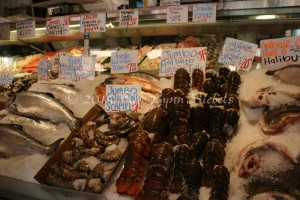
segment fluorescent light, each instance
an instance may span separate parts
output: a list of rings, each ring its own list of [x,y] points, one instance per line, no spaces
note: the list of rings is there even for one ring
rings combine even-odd
[[[276,17],[276,15],[259,15],[254,18],[260,20],[271,19],[275,19]]]

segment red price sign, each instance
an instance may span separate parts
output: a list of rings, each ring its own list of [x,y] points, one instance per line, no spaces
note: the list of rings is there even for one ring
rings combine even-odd
[[[137,64],[135,63],[130,63],[125,67],[130,71],[128,72],[133,72],[137,71]]]

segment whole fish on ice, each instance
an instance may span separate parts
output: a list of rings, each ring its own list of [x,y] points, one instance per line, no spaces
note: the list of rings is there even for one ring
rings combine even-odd
[[[0,124],[0,157],[4,158],[7,157],[19,155],[28,155],[36,153],[51,155],[56,149],[59,145],[63,138],[59,139],[52,144],[48,146],[46,146],[23,131],[21,126],[10,124]]]
[[[286,83],[300,86],[300,81],[299,77],[300,69],[300,65],[294,64],[290,65],[288,65],[282,68],[275,70],[270,70],[266,72],[266,75],[274,76],[280,79],[281,81]]]
[[[58,125],[51,122],[51,121],[39,119],[35,119],[29,118],[22,116],[10,113],[6,115],[0,120],[0,124],[14,124],[22,126],[24,131],[29,134],[33,136],[41,134],[51,134],[56,131],[58,131]]]
[[[7,107],[9,111],[15,114],[29,117],[49,120],[55,123],[61,123],[66,122],[69,126],[72,131],[77,127],[79,123],[78,119],[74,117],[73,113],[64,105],[56,100],[51,96],[49,94],[37,92],[33,92],[25,91],[27,92],[22,92],[16,95],[10,99],[7,103]]]

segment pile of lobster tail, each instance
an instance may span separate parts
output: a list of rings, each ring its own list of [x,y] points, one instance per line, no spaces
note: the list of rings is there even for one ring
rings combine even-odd
[[[151,157],[143,187],[140,193],[136,199],[139,200],[167,200],[168,198],[167,190],[168,190],[170,182],[170,172],[172,168],[173,164],[173,155],[172,146],[166,142],[154,144],[152,148]]]
[[[209,141],[204,150],[202,156],[202,162],[204,167],[203,170],[203,185],[207,187],[211,187],[213,182],[213,172],[216,165],[222,165],[224,161],[225,155],[225,151],[223,146],[218,140],[214,139],[213,139]]]
[[[179,69],[175,72],[174,79],[174,89],[180,89],[186,94],[188,94],[190,90],[190,76],[186,69],[181,68]]]
[[[211,134],[211,138],[213,139],[217,139],[224,142],[226,141],[226,137],[223,131],[224,130],[225,120],[225,114],[223,106],[211,106],[208,112],[208,116],[209,124],[208,132]]]
[[[147,114],[143,124],[142,127],[143,130],[145,130],[150,133],[154,133],[156,135],[155,138],[156,140],[160,141],[165,140],[168,135],[168,112],[162,108],[154,108]]]
[[[197,90],[199,91],[203,91],[203,87],[204,75],[201,69],[194,69],[192,73],[192,88]]]
[[[200,159],[204,149],[207,144],[209,140],[209,135],[207,133],[203,132],[198,132],[194,134],[192,142],[190,146],[190,153],[193,158]]]
[[[199,198],[199,190],[201,185],[202,175],[202,168],[200,164],[198,159],[192,158],[187,162],[186,169],[188,169],[185,173],[185,184],[183,188],[183,190],[181,194],[177,199],[178,200],[198,200]]]
[[[179,89],[175,89],[168,92],[167,96],[169,101],[167,108],[170,122],[169,130],[171,139],[174,140],[175,144],[188,144],[191,136],[191,130],[189,122],[190,114],[190,108],[186,94]]]
[[[208,109],[204,106],[199,106],[191,108],[190,122],[193,134],[195,134],[197,132],[207,131],[208,130],[207,123],[208,125],[207,111]]]
[[[225,166],[221,165],[216,165],[213,172],[213,181],[211,193],[209,200],[227,200],[228,198],[228,191],[230,175],[227,168]]]
[[[173,148],[174,152],[174,168],[173,177],[169,189],[171,193],[177,193],[182,191],[183,184],[184,180],[184,177],[186,170],[189,158],[190,158],[188,145],[184,144],[180,145],[178,145]]]
[[[137,196],[140,193],[142,177],[145,169],[145,165],[147,164],[150,157],[150,140],[148,132],[143,130],[137,130],[129,135],[129,143],[126,156],[125,161],[124,167],[119,177],[116,182],[117,192],[120,194],[125,194],[133,196]]]

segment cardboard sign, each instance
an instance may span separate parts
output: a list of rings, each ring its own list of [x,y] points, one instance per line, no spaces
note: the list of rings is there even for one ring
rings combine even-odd
[[[28,21],[24,21],[18,22],[16,24],[17,36],[17,40],[18,39],[26,38],[35,37],[35,21],[33,20],[26,20]]]
[[[81,57],[69,56],[60,56],[60,66],[59,75],[60,79],[67,79],[75,81],[79,81],[80,79],[80,78],[76,72],[82,70],[82,59]]]
[[[60,17],[48,18],[46,21],[46,30],[45,34],[48,35],[67,35],[69,32],[69,16],[63,16],[65,17]]]
[[[82,79],[94,80],[95,74],[95,57],[82,57],[82,69],[76,71],[78,78],[79,76],[81,80]]]
[[[48,71],[52,69],[53,65],[53,61],[52,60],[44,59],[40,59],[38,66],[38,78],[41,80],[47,80],[48,78]]]
[[[290,37],[275,39],[266,40],[262,40],[260,43],[261,48],[262,64],[263,67],[271,66],[275,68],[279,67],[283,67],[290,64],[300,64],[300,36],[293,36],[295,37]]]
[[[136,112],[139,110],[141,101],[141,86],[139,85],[106,85],[105,107],[105,110],[108,112],[130,111],[134,111]]]
[[[1,73],[0,76],[0,85],[8,85],[12,84],[12,82],[14,78],[14,73]]]
[[[172,7],[167,7],[167,23],[184,23],[188,22],[188,6],[170,6]]]
[[[0,40],[9,40],[10,38],[10,25],[8,24],[0,24]]]
[[[120,13],[119,26],[137,26],[139,21],[139,19],[138,10],[124,10],[120,11]]]
[[[168,49],[163,49],[160,64],[159,76],[173,76],[175,73],[179,68],[183,68],[187,70],[190,74],[196,68],[200,69],[204,71],[205,69],[206,62],[207,48],[205,47],[199,47],[195,48],[190,48]]]
[[[258,45],[243,41],[235,39],[230,38],[226,38],[222,51],[221,55],[219,57],[219,62],[230,65],[242,70],[249,71],[251,67],[254,58]]]
[[[137,71],[138,67],[138,63],[137,65],[138,59],[138,51],[136,50],[127,50],[125,51],[120,51],[112,52],[111,55],[111,59],[112,63],[111,72],[112,74],[121,73],[128,73]]]
[[[90,13],[92,14],[87,14],[81,15],[80,22],[80,31],[81,33],[86,32],[106,32],[106,13]]]
[[[208,23],[212,23],[216,22],[216,4],[196,4],[194,5],[193,6],[193,22]]]
[[[160,0],[160,6],[173,6],[180,5],[180,0]]]

